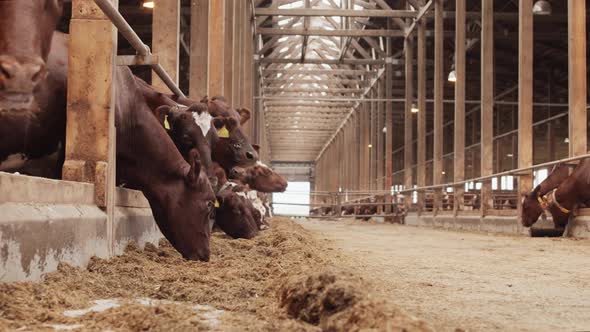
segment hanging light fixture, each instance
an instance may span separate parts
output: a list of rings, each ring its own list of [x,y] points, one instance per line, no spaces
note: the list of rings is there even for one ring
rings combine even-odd
[[[419,110],[414,102],[411,107],[411,113],[415,114],[419,112]]]
[[[368,144],[368,147],[369,149],[372,148],[372,144]]]
[[[453,66],[448,76],[448,81],[452,83],[455,83],[457,79],[456,74],[456,70],[455,72],[454,66]]]
[[[536,15],[551,15],[552,11],[552,8],[550,3],[546,0],[537,0],[533,7],[533,14]]]
[[[144,1],[142,5],[144,8],[148,8],[153,9],[155,5],[154,2],[155,1]]]

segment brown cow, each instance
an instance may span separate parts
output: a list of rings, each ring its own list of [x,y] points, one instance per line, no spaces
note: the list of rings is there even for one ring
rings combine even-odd
[[[216,163],[216,173],[218,177],[218,182],[221,187],[216,196],[220,206],[216,209],[215,216],[215,224],[221,228],[224,232],[234,238],[244,238],[249,239],[256,236],[260,227],[257,222],[256,210],[243,194],[245,188],[241,185],[227,180],[224,169]]]
[[[587,205],[590,200],[590,159],[584,159],[578,164],[570,175],[566,165],[558,165],[544,182],[543,186],[540,185],[532,192],[526,195],[523,201],[523,212],[521,221],[524,227],[531,227],[537,220],[543,209],[547,210],[551,213],[555,227],[559,229],[564,228],[567,224],[574,208],[580,205]],[[537,200],[535,205],[533,198]]]
[[[535,187],[533,191],[525,195],[522,201],[521,222],[523,226],[530,227],[537,221],[547,207],[543,199],[543,197],[559,186],[562,182],[570,176],[570,168],[564,164],[558,164],[553,169],[545,180]],[[554,221],[555,226],[567,223],[567,220],[560,220],[560,216],[556,215]]]
[[[197,150],[190,152],[188,164],[183,158],[151,112],[129,68],[117,68],[115,83],[118,91],[116,101],[117,155],[117,180],[143,192],[150,204],[155,219],[162,232],[179,252],[187,259],[208,260],[210,255],[209,242],[210,233],[208,220],[215,198],[208,181],[201,169]],[[7,55],[12,49],[33,56],[38,55],[43,56],[51,36],[47,31],[52,31],[59,16],[62,1],[50,0],[32,0],[28,1],[0,1],[1,55]],[[15,100],[24,105],[23,92],[15,99],[13,86],[5,83],[16,76],[13,68],[6,70],[7,64],[3,61],[2,82],[2,124],[15,115],[14,124],[24,124],[24,135],[32,146],[45,145],[39,139],[56,142],[64,136],[65,116],[65,94],[54,93],[66,89],[66,81],[56,79],[56,85],[44,95],[36,91],[43,91],[43,83],[33,88],[36,103],[40,105],[46,100],[52,100],[51,108],[36,107],[14,110]],[[67,42],[54,42],[48,59],[57,59],[47,62],[49,77],[67,77]],[[0,130],[3,138],[16,133],[12,129],[4,126]],[[45,131],[38,131],[36,126],[40,126]],[[39,133],[49,133],[45,137]],[[29,138],[34,135],[35,140]]]
[[[288,183],[285,179],[269,167],[261,162],[257,162],[256,165],[247,168],[235,167],[230,171],[229,177],[248,185],[251,189],[265,193],[279,192],[283,192],[287,189]]]
[[[63,160],[63,153],[65,130],[65,115],[67,68],[66,70],[67,50],[67,37],[62,33],[53,34],[61,14],[63,5],[61,0],[31,0],[29,1],[0,1],[0,131],[2,139],[0,143],[0,171],[17,171],[26,174],[58,178],[61,174],[59,165]],[[53,45],[58,45],[58,51],[49,54],[53,39]],[[52,71],[47,70],[46,66],[53,67]]]

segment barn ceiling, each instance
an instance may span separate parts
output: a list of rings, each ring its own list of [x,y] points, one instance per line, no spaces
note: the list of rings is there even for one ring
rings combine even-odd
[[[404,23],[404,18],[416,17],[418,10],[394,10],[383,0],[354,1],[349,0],[276,0],[260,1],[255,11],[258,37],[258,55],[260,60],[261,92],[263,107],[266,117],[268,136],[273,160],[296,161],[313,161],[363,97],[381,75],[386,61],[394,61],[394,57],[388,57],[385,48],[385,36],[399,36],[403,41],[404,29],[412,22]],[[376,24],[372,17],[392,17],[397,24],[396,29],[385,30]]]

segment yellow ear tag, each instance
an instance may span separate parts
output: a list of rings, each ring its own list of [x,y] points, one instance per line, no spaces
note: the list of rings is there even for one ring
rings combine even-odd
[[[229,138],[229,132],[225,126],[222,127],[222,128],[218,130],[218,136],[221,138]]]
[[[171,129],[170,125],[168,121],[168,115],[166,115],[164,121],[164,125],[165,129],[169,130]]]
[[[220,206],[219,202],[220,201],[216,200],[214,206],[216,207],[214,208],[219,208]]]

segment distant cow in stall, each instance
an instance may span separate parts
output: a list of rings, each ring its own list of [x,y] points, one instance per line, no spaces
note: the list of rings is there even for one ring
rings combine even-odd
[[[60,0],[30,0],[28,1],[0,1],[0,138],[0,171],[20,172],[24,174],[57,178],[61,178],[61,166],[63,162],[65,141],[67,61],[67,36],[61,33],[53,33],[62,13],[64,3]],[[52,43],[57,46],[55,52],[50,53]]]
[[[590,183],[588,176],[590,173],[590,160],[586,159],[580,162],[573,172],[567,164],[559,164],[555,166],[546,179],[542,182],[531,192],[525,195],[522,200],[521,224],[526,227],[531,227],[545,211],[551,213],[555,228],[564,228],[567,224],[571,211],[575,205],[586,203],[590,198],[590,193],[586,188]]]
[[[288,186],[288,182],[281,176],[269,167],[261,162],[257,162],[257,164],[249,168],[234,167],[230,172],[230,179],[231,179],[247,186],[246,195],[253,205],[259,212],[260,218],[259,223],[268,226],[265,221],[265,217],[270,209],[270,206],[265,205],[263,193],[284,192]],[[258,150],[259,146],[254,147]]]
[[[65,127],[68,50],[67,35],[56,34],[51,45],[52,33],[61,13],[62,0],[32,0],[28,1],[0,1],[0,109],[0,132],[3,138],[0,149],[3,161],[15,146],[26,149],[18,152],[25,156],[31,156],[49,153],[63,142]],[[130,69],[118,67],[116,71],[115,82],[117,91],[115,117],[117,136],[117,182],[142,191],[150,203],[155,220],[163,234],[186,259],[208,261],[210,256],[209,241],[210,232],[208,218],[213,211],[215,197],[205,173],[201,171],[201,164],[197,150],[190,151],[186,162],[151,112]],[[49,59],[46,63],[40,60]]]
[[[216,168],[216,174],[218,178],[218,182],[221,186],[216,196],[219,202],[219,206],[216,210],[215,219],[215,224],[227,234],[234,238],[244,238],[249,239],[255,237],[260,229],[264,228],[260,222],[261,218],[258,211],[247,198],[244,193],[247,189],[242,185],[228,180],[222,167],[217,164],[214,164]]]

